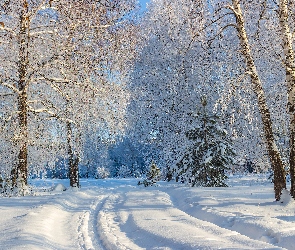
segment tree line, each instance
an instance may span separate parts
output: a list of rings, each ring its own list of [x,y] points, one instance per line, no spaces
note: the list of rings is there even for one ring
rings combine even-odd
[[[79,186],[77,174],[79,164],[86,159],[90,151],[98,151],[115,142],[118,135],[122,135],[141,147],[146,163],[154,161],[165,171],[174,169],[194,143],[185,136],[201,123],[195,116],[200,97],[205,95],[207,99],[206,108],[220,115],[221,123],[228,131],[238,156],[254,159],[267,159],[274,174],[275,199],[280,200],[282,190],[286,188],[286,172],[290,174],[291,184],[290,193],[294,198],[295,186],[295,117],[295,61],[294,56],[295,0],[256,0],[252,1],[236,0],[212,1],[170,0],[151,1],[146,12],[140,17],[137,11],[137,2],[132,0],[119,1],[115,0],[46,1],[8,0],[1,3],[0,36],[0,55],[2,62],[0,68],[1,114],[1,171],[12,178],[14,187],[21,179],[26,186],[29,166],[51,164],[62,154],[67,159],[72,187]],[[88,138],[93,138],[95,146],[86,148]],[[102,138],[103,144],[95,137]]]
[[[199,104],[199,96],[206,95],[208,100],[207,108],[221,114],[222,123],[228,130],[239,157],[246,157],[252,159],[266,159],[274,174],[274,190],[276,200],[280,200],[282,190],[286,188],[286,172],[290,174],[291,184],[290,193],[294,197],[294,82],[294,1],[270,1],[266,0],[248,1],[239,0],[217,1],[152,1],[145,17],[143,35],[146,39],[146,44],[136,62],[131,85],[134,90],[129,108],[130,121],[137,132],[131,134],[135,140],[153,143],[160,153],[159,161],[167,168],[174,168],[190,149],[190,143],[185,135],[202,121],[195,118],[196,108]],[[139,113],[142,119],[137,119]]]

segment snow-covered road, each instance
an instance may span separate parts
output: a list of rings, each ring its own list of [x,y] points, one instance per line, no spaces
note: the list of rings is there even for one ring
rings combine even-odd
[[[36,196],[13,198],[0,198],[0,249],[115,249],[238,249],[294,249],[295,241],[295,201],[288,199],[283,203],[273,202],[272,185],[253,177],[238,179],[233,177],[231,181],[232,187],[226,188],[189,188],[179,184],[161,182],[158,187],[138,187],[135,180],[83,180],[81,191],[63,191],[42,192],[40,187],[59,181],[52,181],[33,183],[39,187]]]

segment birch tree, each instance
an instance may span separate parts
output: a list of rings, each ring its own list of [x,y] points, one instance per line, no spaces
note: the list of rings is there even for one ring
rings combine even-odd
[[[291,187],[290,191],[291,195],[295,198],[295,170],[294,172],[295,166],[295,56],[293,47],[294,35],[295,30],[292,31],[290,27],[290,22],[289,18],[291,11],[291,5],[290,1],[284,0],[279,0],[279,11],[278,9],[279,16],[279,20],[281,31],[282,44],[284,55],[284,63],[286,75],[287,91],[288,99],[287,108],[289,113],[290,119],[290,154],[289,162],[291,183]]]
[[[263,128],[264,135],[266,146],[271,164],[274,174],[274,186],[275,196],[276,200],[280,200],[282,190],[286,188],[286,184],[284,166],[283,162],[274,137],[272,120],[270,111],[260,77],[254,60],[247,32],[246,31],[246,26],[243,13],[241,6],[240,1],[236,0],[232,0],[230,4],[221,4],[217,11],[219,12],[223,9],[229,10],[231,12],[226,12],[220,15],[219,19],[232,14],[235,19],[235,23],[231,23],[226,25],[222,28],[220,32],[223,32],[223,30],[230,27],[234,27],[237,32],[241,49],[241,52],[245,60],[246,69],[246,73],[250,78],[252,89],[256,97],[259,110],[261,117]]]
[[[40,16],[40,9],[49,3],[39,1],[32,3],[25,0],[21,1],[11,1],[3,3],[1,6],[2,13],[1,18],[2,19],[0,31],[1,31],[1,42],[6,50],[1,72],[1,78],[0,82],[3,87],[12,91],[16,98],[16,111],[12,116],[16,116],[17,130],[13,137],[18,151],[17,156],[17,162],[11,171],[13,186],[17,186],[17,180],[21,180],[27,186],[28,168],[28,150],[29,142],[28,115],[30,111],[29,98],[28,93],[34,80],[32,78],[35,72],[54,61],[54,57],[46,57],[49,55],[44,52],[43,57],[38,57],[33,53],[36,45],[36,36],[44,32],[43,42],[50,39],[50,27],[45,25],[42,32],[38,31],[39,24],[35,22]],[[4,42],[9,41],[8,44]]]

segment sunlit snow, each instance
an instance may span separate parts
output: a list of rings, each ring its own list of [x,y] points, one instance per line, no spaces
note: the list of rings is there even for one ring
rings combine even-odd
[[[30,181],[36,196],[0,198],[0,249],[130,249],[278,249],[294,249],[295,237],[295,213],[294,209],[295,201],[287,194],[283,194],[283,203],[274,201],[272,190],[272,183],[265,176],[251,175],[241,177],[232,175],[229,180],[229,188],[191,188],[179,183],[171,182],[158,182],[157,187],[149,187],[137,186],[137,180],[129,179],[81,180],[81,190],[76,192],[71,190],[61,191],[63,186],[68,186],[67,180],[36,180]]]

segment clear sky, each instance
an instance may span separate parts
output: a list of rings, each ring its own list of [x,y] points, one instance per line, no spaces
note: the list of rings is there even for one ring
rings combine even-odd
[[[142,10],[146,10],[146,3],[150,2],[150,0],[139,0],[139,2],[142,8]]]

